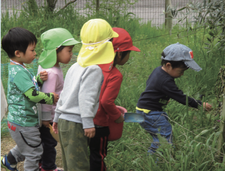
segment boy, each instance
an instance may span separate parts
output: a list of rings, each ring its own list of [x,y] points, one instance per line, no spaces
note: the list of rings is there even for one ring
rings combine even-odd
[[[38,115],[36,103],[51,104],[56,103],[58,99],[58,95],[54,93],[44,93],[39,91],[39,86],[41,86],[44,80],[47,80],[47,72],[42,72],[35,80],[34,76],[33,71],[25,66],[25,63],[30,64],[35,58],[36,53],[35,48],[37,40],[34,34],[27,30],[22,28],[17,27],[9,30],[9,32],[3,37],[2,42],[2,47],[7,53],[10,60],[10,64],[8,67],[8,91],[7,95],[8,105],[8,125],[11,136],[17,144],[13,149],[11,149],[7,156],[1,157],[1,166],[7,170],[13,171],[17,171],[16,164],[21,161],[25,160],[24,165],[24,171],[39,171],[39,161],[41,157],[43,151],[41,143],[39,128],[38,123]]]
[[[186,105],[186,97],[181,90],[179,90],[175,83],[174,78],[177,78],[183,75],[184,71],[190,68],[199,72],[201,69],[198,65],[193,59],[193,53],[191,49],[184,45],[177,43],[176,44],[172,44],[165,48],[163,51],[161,59],[162,59],[161,64],[162,66],[156,68],[149,77],[146,84],[146,89],[141,95],[137,103],[136,112],[141,114],[145,116],[145,121],[140,124],[144,129],[148,131],[153,138],[153,142],[150,147],[148,151],[149,153],[153,154],[159,145],[159,141],[157,137],[158,132],[162,136],[166,138],[169,143],[172,143],[172,128],[168,120],[167,114],[162,109],[163,106],[167,104],[170,98],[175,100],[182,104]],[[202,102],[189,97],[188,98],[188,104],[192,107],[197,108],[202,105]],[[210,110],[212,106],[207,103],[203,103],[203,107],[207,110]]]
[[[82,46],[77,59],[77,63],[73,64],[69,69],[66,75],[63,89],[60,95],[59,103],[57,103],[53,125],[53,129],[57,134],[59,130],[59,137],[62,151],[64,171],[70,171],[74,170],[79,171],[89,171],[90,169],[88,155],[88,142],[89,138],[93,138],[95,135],[95,128],[93,120],[99,106],[99,98],[101,86],[103,80],[103,76],[101,68],[98,65],[112,62],[114,58],[114,52],[112,43],[110,39],[118,36],[118,34],[112,30],[111,26],[103,19],[91,19],[83,25],[80,33],[82,42]]]

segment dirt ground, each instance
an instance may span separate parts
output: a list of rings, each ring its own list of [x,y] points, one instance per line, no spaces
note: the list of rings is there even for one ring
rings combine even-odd
[[[2,137],[4,138],[1,138],[1,156],[7,154],[8,154],[9,150],[15,146],[16,145],[14,141],[11,137],[10,134],[7,134]],[[62,168],[62,163],[61,152],[60,145],[59,143],[56,147],[57,154],[56,159],[56,165],[61,168]],[[19,163],[18,162],[17,167],[18,171],[24,171],[23,164],[23,162]],[[5,169],[3,168],[1,168],[1,171],[5,171]]]

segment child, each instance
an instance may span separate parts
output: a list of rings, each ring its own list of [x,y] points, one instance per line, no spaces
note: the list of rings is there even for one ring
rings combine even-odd
[[[59,62],[66,64],[69,62],[72,56],[72,50],[75,44],[81,43],[75,40],[69,31],[63,28],[55,28],[49,30],[45,32],[41,35],[41,40],[44,47],[44,51],[42,52],[38,61],[40,65],[38,69],[38,73],[43,71],[47,71],[48,75],[48,81],[47,79],[40,90],[46,93],[52,92],[56,92],[59,96],[62,90],[64,81],[63,78],[63,73],[60,67]],[[57,141],[53,138],[51,134],[50,135],[49,124],[52,125],[52,121],[54,117],[55,109],[56,105],[50,105],[42,104],[42,126],[40,129],[43,148],[43,153],[41,163],[41,171],[57,171],[55,161],[56,157],[56,153],[55,146],[57,145]]]
[[[115,121],[116,123],[120,123],[124,121],[123,115],[120,111],[116,106],[114,102],[119,92],[123,77],[119,70],[116,68],[116,64],[120,65],[124,65],[128,61],[131,51],[141,51],[137,47],[133,46],[131,37],[127,31],[121,28],[113,28],[113,30],[119,34],[119,38],[113,38],[113,43],[115,55],[114,63],[101,65],[100,66],[103,72],[104,80],[102,85],[101,90],[99,101],[99,107],[96,115],[94,119],[95,129],[96,129],[96,133],[95,137],[90,139],[90,171],[105,171],[106,167],[104,161],[105,156],[106,158],[107,152],[107,148],[109,132],[109,119]]]
[[[112,62],[114,58],[114,54],[112,42],[108,41],[112,38],[118,37],[118,34],[114,32],[109,24],[105,20],[99,19],[91,19],[84,24],[80,32],[82,43],[83,44],[78,56],[77,62],[70,67],[66,75],[63,89],[56,107],[53,128],[56,133],[59,131],[59,137],[62,151],[64,171],[70,171],[74,170],[79,171],[89,171],[90,168],[88,156],[88,139],[95,137],[95,129],[93,119],[97,111],[99,104],[99,97],[101,85],[103,81],[103,76],[102,71],[98,64],[104,64]],[[56,126],[59,125],[59,128]]]
[[[40,92],[38,87],[47,79],[47,72],[42,72],[38,75],[37,80],[34,78],[33,71],[25,66],[25,63],[30,64],[35,58],[36,53],[35,48],[37,40],[34,34],[27,30],[22,28],[17,27],[9,30],[9,32],[3,37],[2,42],[2,47],[6,52],[10,60],[10,64],[8,67],[8,91],[7,95],[8,105],[8,123],[9,131],[12,137],[16,143],[16,146],[12,149],[10,151],[7,156],[1,157],[1,166],[7,170],[17,171],[16,164],[21,161],[25,160],[24,165],[24,171],[37,171],[39,168],[39,161],[41,157],[43,150],[41,143],[41,141],[38,123],[38,115],[36,103],[51,104],[56,103],[58,99],[58,95],[54,93],[46,93]]]
[[[159,140],[157,136],[158,132],[162,136],[166,138],[169,143],[172,143],[172,128],[170,122],[169,124],[167,113],[163,111],[162,107],[167,104],[170,98],[175,100],[182,104],[186,105],[186,97],[181,90],[180,91],[175,83],[174,79],[182,76],[185,70],[189,68],[194,69],[192,70],[200,71],[201,69],[198,65],[193,59],[193,53],[191,49],[184,45],[178,43],[170,45],[163,50],[161,60],[162,58],[161,64],[162,66],[158,67],[152,72],[147,81],[145,91],[141,95],[137,103],[136,112],[144,115],[145,121],[140,124],[144,129],[148,131],[153,138],[153,142],[150,147],[148,151],[151,155],[155,152],[159,145]],[[188,98],[188,105],[192,107],[197,108],[202,105],[202,102],[189,97]],[[209,110],[213,107],[209,104],[204,102],[203,107]]]

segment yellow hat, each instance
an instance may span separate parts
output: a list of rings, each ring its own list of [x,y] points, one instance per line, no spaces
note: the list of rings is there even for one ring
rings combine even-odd
[[[81,37],[82,43],[83,44],[78,55],[77,61],[80,66],[85,67],[92,65],[101,64],[105,64],[109,63],[113,61],[115,56],[113,45],[111,41],[109,41],[111,38],[118,37],[118,34],[112,30],[112,28],[107,21],[106,21],[102,19],[92,19],[88,21],[87,21],[83,26],[80,33]]]

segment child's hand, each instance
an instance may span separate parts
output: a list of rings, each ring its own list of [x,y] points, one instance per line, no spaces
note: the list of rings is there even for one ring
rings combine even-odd
[[[58,123],[54,122],[53,123],[52,127],[54,132],[57,134],[58,134]]]
[[[122,112],[121,115],[116,121],[115,119],[115,123],[121,123],[125,120],[124,119]]]
[[[42,125],[46,126],[44,127],[49,127],[50,121],[42,121]]]
[[[203,104],[203,108],[208,111],[211,110],[212,107],[213,106],[208,103],[204,102]]]
[[[84,129],[84,135],[89,138],[93,138],[95,135],[95,128],[94,127],[92,128],[88,128]]]
[[[42,81],[46,81],[48,79],[48,75],[47,71],[41,71],[40,74],[40,78]]]
[[[52,92],[54,96],[54,104],[56,104],[59,98],[59,95],[54,92]]]

